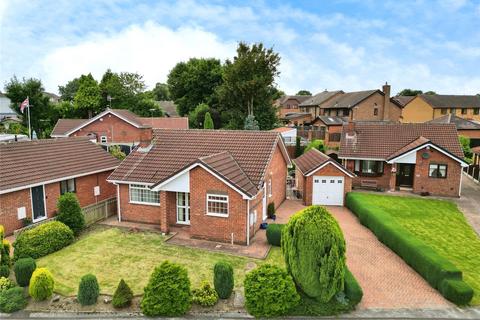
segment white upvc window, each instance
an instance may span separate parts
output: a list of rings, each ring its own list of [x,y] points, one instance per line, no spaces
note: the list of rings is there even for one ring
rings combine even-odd
[[[159,192],[150,190],[146,185],[135,184],[131,184],[129,187],[130,199],[130,203],[144,204],[149,205],[153,205],[160,206],[160,199]]]
[[[107,143],[108,139],[107,141],[107,136],[101,136],[100,138],[100,142],[103,143]]]
[[[207,194],[207,202],[206,207],[207,215],[222,217],[228,217],[228,195],[212,194]]]

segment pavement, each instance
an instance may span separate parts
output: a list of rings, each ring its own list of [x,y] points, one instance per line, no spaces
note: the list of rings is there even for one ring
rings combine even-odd
[[[474,229],[480,236],[480,184],[475,182],[467,175],[463,173],[462,182],[462,186],[461,197],[455,200],[458,206],[463,213],[470,224]]]

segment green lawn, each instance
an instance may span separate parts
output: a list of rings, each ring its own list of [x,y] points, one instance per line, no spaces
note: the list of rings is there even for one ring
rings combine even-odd
[[[434,249],[441,255],[447,258],[463,272],[464,280],[474,289],[475,293],[471,305],[480,305],[480,239],[454,203],[449,201],[410,197],[404,197],[367,194],[362,194],[363,199],[368,202],[368,205],[384,209],[401,225]]]
[[[141,294],[155,266],[167,259],[185,266],[188,270],[190,279],[194,287],[199,285],[201,281],[205,279],[212,281],[213,277],[213,265],[220,260],[227,260],[233,265],[235,274],[235,282],[237,287],[242,286],[246,271],[247,263],[252,262],[258,264],[269,263],[284,266],[283,258],[280,249],[276,247],[272,248],[266,260],[259,260],[196,249],[165,244],[165,238],[158,233],[144,232],[133,233],[120,229],[114,228],[94,227],[85,233],[73,244],[57,252],[37,260],[37,265],[41,267],[47,267],[53,274],[55,281],[55,291],[63,295],[75,295],[77,290],[80,278],[87,273],[92,273],[97,276],[102,293],[113,294],[120,279],[123,278],[131,287],[135,294]]]

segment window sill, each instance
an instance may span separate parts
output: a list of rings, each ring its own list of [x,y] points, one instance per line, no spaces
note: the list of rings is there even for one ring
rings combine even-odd
[[[44,216],[44,217],[36,219],[32,219],[32,223],[37,223],[47,219],[49,218],[46,216]]]
[[[228,213],[227,215],[221,214],[210,213],[206,213],[207,216],[216,217],[224,218],[228,218],[229,217]]]
[[[155,203],[143,202],[133,201],[129,201],[130,204],[143,205],[154,206],[158,206],[159,208],[160,204],[161,203]]]
[[[359,177],[381,177],[385,174],[383,173],[367,173],[357,172],[353,172]]]

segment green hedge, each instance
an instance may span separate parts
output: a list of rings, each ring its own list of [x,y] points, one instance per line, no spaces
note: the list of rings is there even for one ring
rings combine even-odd
[[[442,281],[440,290],[443,296],[449,300],[459,305],[466,305],[472,299],[474,292],[472,288],[462,280],[446,279]]]
[[[363,194],[347,193],[346,206],[357,215],[361,223],[370,229],[377,237],[380,241],[386,245],[422,276],[431,286],[443,293],[440,286],[445,279],[453,279],[462,282],[462,271],[447,259],[439,254],[432,248],[421,241],[404,228],[394,221],[394,220],[388,213],[381,209],[369,206],[367,202],[362,199]],[[459,292],[444,297],[455,303],[462,304],[449,298],[463,295]],[[450,287],[449,292],[453,290],[455,291],[458,286]],[[468,288],[468,284],[464,283]]]
[[[349,270],[348,268],[345,269],[344,286],[344,291],[347,298],[348,298],[352,305],[357,305],[361,300],[363,296],[363,291],[359,284],[353,275]]]
[[[277,246],[281,247],[281,239],[282,229],[283,229],[285,225],[283,224],[269,224],[267,228],[266,233],[267,240],[270,245]]]

